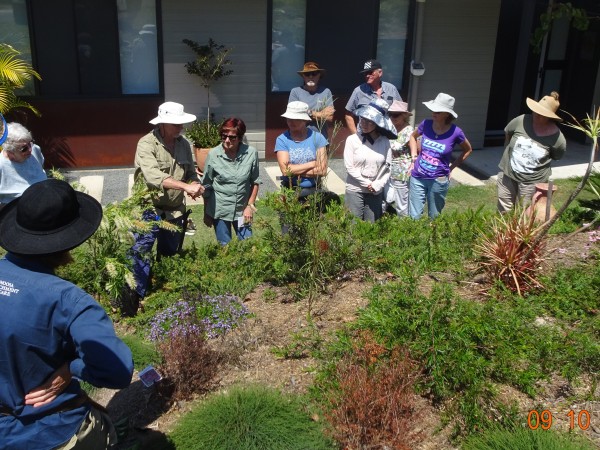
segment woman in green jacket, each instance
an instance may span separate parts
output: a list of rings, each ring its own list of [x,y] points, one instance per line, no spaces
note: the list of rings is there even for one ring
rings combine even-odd
[[[220,128],[220,132],[222,143],[210,150],[205,163],[205,171],[202,183],[205,187],[204,200],[204,221],[206,225],[214,227],[217,240],[223,246],[230,242],[232,238],[232,227],[240,241],[252,235],[251,223],[256,209],[254,205],[258,192],[260,182],[259,177],[258,153],[256,149],[242,142],[246,129],[244,122],[240,119],[232,117],[224,120]]]

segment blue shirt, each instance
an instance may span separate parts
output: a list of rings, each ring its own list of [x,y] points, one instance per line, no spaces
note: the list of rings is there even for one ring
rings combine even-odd
[[[275,148],[275,152],[284,151],[289,153],[289,162],[292,164],[302,164],[316,160],[317,152],[318,148],[326,147],[327,141],[323,135],[308,128],[307,138],[300,142],[295,142],[290,135],[289,130],[277,137]],[[291,185],[289,176],[282,176],[282,187],[294,187],[299,186],[305,188],[316,187],[316,180],[312,177],[301,177],[297,176],[291,177]]]
[[[396,87],[390,83],[382,81],[382,90],[381,97],[378,97],[376,93],[372,90],[371,86],[366,83],[364,83],[355,88],[346,106],[346,110],[354,114],[360,107],[367,105],[377,98],[381,98],[391,105],[394,100],[403,101]]]
[[[0,262],[0,363],[0,404],[14,411],[14,415],[0,415],[0,447],[5,450],[33,450],[52,449],[65,443],[77,432],[89,409],[87,405],[64,412],[44,415],[44,411],[53,409],[80,394],[80,384],[74,377],[67,388],[49,405],[36,408],[24,405],[24,394],[47,381],[53,372],[67,361],[73,376],[99,387],[122,388],[129,386],[133,370],[132,352],[115,334],[112,323],[101,306],[89,295],[76,286],[52,274],[48,268],[30,259],[25,259],[9,253]]]

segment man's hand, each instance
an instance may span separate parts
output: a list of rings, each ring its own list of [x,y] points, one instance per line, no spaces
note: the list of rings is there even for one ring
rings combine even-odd
[[[185,191],[193,200],[204,193],[204,186],[197,182],[193,182],[187,186],[185,190]]]
[[[33,405],[33,407],[39,407],[50,403],[55,400],[58,395],[63,392],[69,384],[72,377],[69,368],[69,363],[65,363],[53,373],[45,383],[31,390],[25,397],[25,405]]]

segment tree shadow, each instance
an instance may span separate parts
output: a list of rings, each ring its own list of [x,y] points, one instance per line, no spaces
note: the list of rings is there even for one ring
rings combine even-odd
[[[147,389],[139,379],[125,389],[121,390],[115,394],[106,407],[119,436],[119,442],[115,449],[120,450],[146,449],[157,450],[170,450],[175,448],[164,433],[154,429],[153,424],[170,409],[171,401],[169,397],[162,394],[156,389],[157,384]]]
[[[46,137],[39,140],[36,139],[36,143],[41,147],[45,160],[45,166],[48,168],[56,167],[67,168],[76,166],[75,158],[71,149],[67,143],[65,137]]]

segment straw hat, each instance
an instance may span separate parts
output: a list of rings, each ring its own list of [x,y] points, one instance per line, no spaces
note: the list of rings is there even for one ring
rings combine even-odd
[[[558,102],[559,94],[553,91],[550,95],[544,97],[537,102],[530,98],[526,98],[526,103],[529,108],[534,112],[538,114],[555,120],[562,121],[563,119],[559,117],[556,113],[560,105],[559,100]]]

